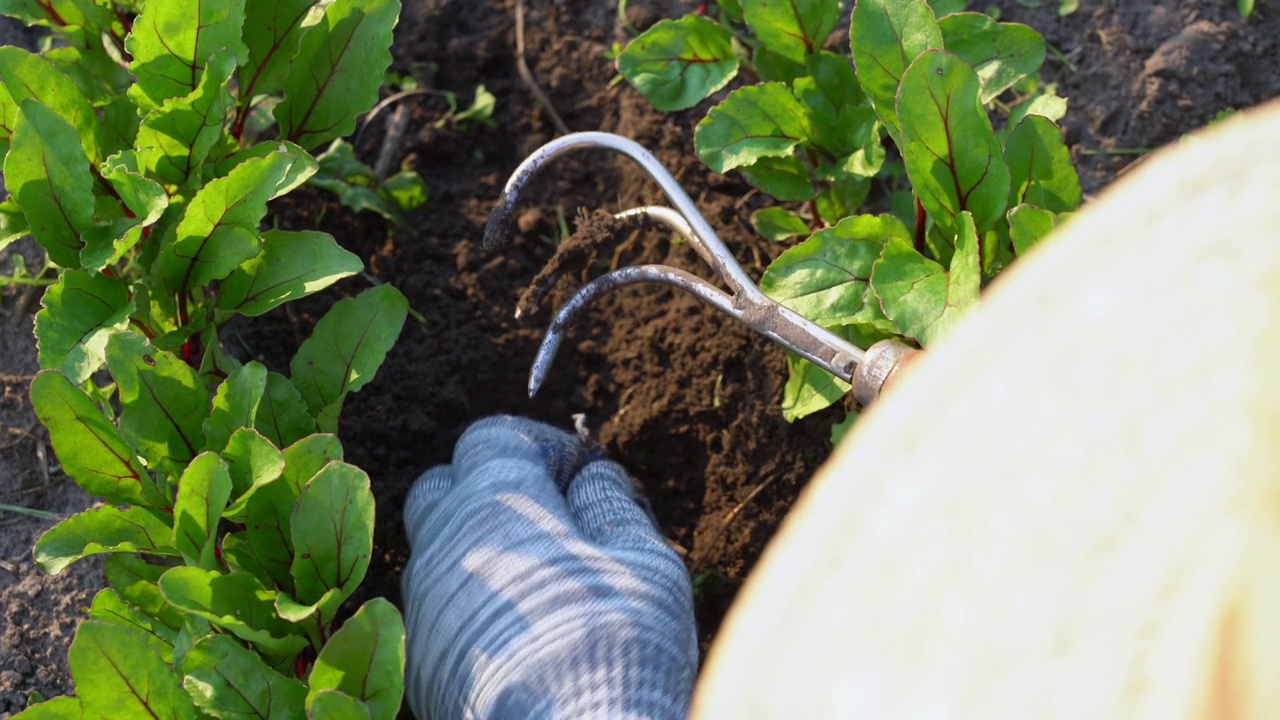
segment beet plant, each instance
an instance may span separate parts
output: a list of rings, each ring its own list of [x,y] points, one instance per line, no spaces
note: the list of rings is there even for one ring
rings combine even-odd
[[[738,171],[755,187],[777,200],[799,204],[796,211],[780,205],[761,210],[752,218],[758,231],[773,240],[805,239],[781,254],[760,280],[767,295],[862,347],[892,336],[927,348],[977,300],[982,286],[1035,244],[1082,201],[1079,180],[1057,125],[1066,103],[1051,92],[1023,98],[1013,106],[996,100],[1037,72],[1045,57],[1044,39],[1029,27],[966,11],[964,0],[857,0],[852,12],[848,55],[825,49],[841,13],[839,0],[719,0],[717,17],[694,15],[659,22],[631,42],[617,57],[618,71],[657,108],[672,111],[690,108],[729,85],[740,73],[748,80],[710,109],[694,131],[697,156],[714,172]],[[828,407],[846,395],[850,386],[793,354],[782,410],[792,420]],[[904,200],[892,214],[861,213],[874,182]],[[988,107],[1006,109],[994,126]]]
[[[367,474],[345,461],[336,432],[344,400],[371,380],[403,326],[408,304],[396,289],[384,284],[334,304],[294,356],[287,375],[225,353],[220,331],[238,316],[255,317],[361,271],[362,263],[323,232],[262,229],[268,202],[297,187],[318,171],[312,152],[349,133],[377,98],[399,9],[398,0],[204,0],[196,5],[178,0],[42,0],[2,4],[2,12],[51,29],[59,40],[43,53],[0,47],[0,145],[9,197],[0,214],[6,240],[29,232],[60,271],[35,319],[40,371],[30,388],[33,405],[67,474],[103,503],[61,522],[41,536],[33,552],[40,567],[55,574],[84,556],[107,553],[106,579],[68,653],[77,695],[35,704],[20,717],[395,717],[403,691],[404,628],[397,610],[381,597],[367,602],[339,624],[340,608],[359,586],[371,559],[374,507]]]

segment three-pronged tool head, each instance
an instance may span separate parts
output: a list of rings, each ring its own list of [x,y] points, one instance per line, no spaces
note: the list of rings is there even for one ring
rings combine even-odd
[[[599,148],[614,151],[635,161],[661,188],[674,207],[640,207],[617,214],[618,219],[643,217],[668,228],[687,241],[728,287],[728,292],[688,272],[663,265],[647,265],[619,268],[585,284],[556,314],[533,363],[529,383],[530,397],[539,390],[571,319],[596,298],[615,289],[641,283],[665,284],[690,292],[705,303],[729,315],[854,386],[855,398],[864,405],[876,398],[913,349],[894,340],[884,340],[865,351],[765,296],[745,273],[682,188],[652,154],[633,141],[607,132],[584,132],[563,136],[545,144],[520,164],[507,183],[489,219],[483,241],[485,248],[498,248],[513,232],[516,202],[529,180],[549,161],[572,150]]]

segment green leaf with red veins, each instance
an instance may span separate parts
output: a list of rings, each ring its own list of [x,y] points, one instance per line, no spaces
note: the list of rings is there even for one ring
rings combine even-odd
[[[704,17],[688,15],[678,20],[665,19],[657,23],[627,45],[617,58],[618,72],[659,110],[676,111],[690,108],[726,85],[738,73],[739,61],[734,51],[731,33],[720,25]]]
[[[743,176],[751,185],[781,201],[807,201],[815,198],[816,191],[813,179],[808,169],[799,159],[792,155],[782,157],[763,157],[750,165],[739,169]]]
[[[911,234],[899,219],[886,215],[862,215],[846,218],[837,225],[814,233],[810,238],[780,255],[767,269],[760,281],[761,290],[771,298],[825,327],[855,324],[872,324],[881,326],[887,333],[895,330],[881,314],[869,284],[874,264],[888,241],[895,238],[909,240]]]
[[[173,510],[174,520],[173,541],[186,563],[211,570],[217,569],[218,564],[214,551],[218,524],[232,490],[232,484],[226,463],[213,452],[204,452],[194,458],[181,475]]]
[[[239,429],[252,427],[257,408],[265,392],[267,379],[267,370],[260,362],[252,361],[234,371],[224,379],[215,392],[209,417],[204,420],[202,426],[206,439],[206,449],[222,452],[231,436]]]
[[[315,432],[315,422],[304,400],[292,381],[279,373],[268,372],[266,393],[260,402],[255,416],[254,427],[278,447],[287,446]]]
[[[374,516],[374,502],[367,475],[357,467],[341,462],[331,462],[306,483],[299,495],[290,520],[291,539],[295,554],[290,568],[296,589],[292,596],[301,603],[315,603],[330,589],[338,589],[344,599],[351,594],[363,578],[371,559]]]
[[[371,381],[400,333],[407,314],[408,304],[403,295],[391,285],[381,285],[365,291],[358,296],[341,300],[316,324],[312,334],[301,346],[291,362],[292,380],[316,420],[317,428],[323,432],[334,432],[337,428],[337,418],[347,395],[358,390]]]
[[[99,219],[99,223],[81,235],[85,245],[80,254],[81,265],[86,269],[99,270],[118,261],[140,241],[142,228],[154,224],[168,207],[169,198],[163,187],[138,172],[135,158],[131,152],[122,152],[112,156],[100,166],[100,172],[122,201],[113,212],[116,217],[112,220]],[[113,199],[99,198],[99,203],[111,203]],[[99,205],[99,215],[106,215]]]
[[[130,555],[112,555],[107,560],[104,567],[104,574],[108,582],[119,594],[123,599],[176,632],[183,626],[183,615],[164,599],[157,584],[159,579],[168,568],[151,564],[136,556]]]
[[[306,30],[304,24],[310,11],[317,4],[316,0],[280,0],[276,2],[246,2],[243,38],[248,48],[248,59],[239,69],[238,80],[242,99],[247,103],[253,96],[280,92],[284,87],[284,80],[298,51],[300,39]]]
[[[309,677],[308,706],[312,711],[318,696],[326,691],[337,690],[361,701],[368,707],[370,717],[376,720],[394,720],[400,707],[404,689],[405,643],[405,630],[401,616],[394,606],[384,598],[375,598],[367,602],[332,635],[320,652]]]
[[[92,162],[97,163],[104,159],[99,140],[99,120],[91,105],[75,82],[48,60],[13,46],[0,47],[0,80],[4,87],[0,91],[0,136],[6,149],[17,121],[17,115],[24,100],[33,99],[50,109],[74,128],[77,136],[76,142]]]
[[[138,80],[127,93],[142,111],[155,110],[168,98],[188,96],[199,87],[204,70],[212,55],[227,49],[242,63],[248,52],[241,39],[245,0],[201,0],[193,5],[181,2],[147,2],[133,23],[132,31],[125,41],[126,48],[132,59],[128,66]]]
[[[321,20],[306,31],[286,82],[283,101],[276,107],[275,117],[280,126],[281,136],[309,150],[338,137],[346,136],[354,130],[356,118],[370,109],[378,99],[378,92],[391,59],[389,50],[392,34],[400,9],[399,0],[335,0],[326,10]]]
[[[299,652],[307,643],[306,639],[293,633],[303,631],[278,618],[274,608],[277,592],[265,588],[252,576],[244,572],[222,573],[190,566],[170,568],[159,580],[159,586],[166,599],[178,609],[194,615],[246,641],[254,643],[265,655],[289,655]]]
[[[1082,203],[1082,192],[1078,175],[1072,163],[1071,155],[1063,140],[1058,126],[1049,119],[1036,115],[1026,115],[1009,134],[1005,142],[1004,156],[1011,172],[1011,189],[1008,204],[1010,208],[1023,203],[1028,203],[1055,213],[1075,211]]]
[[[155,273],[169,292],[184,294],[227,276],[242,263],[258,254],[260,247],[258,226],[266,211],[266,202],[284,192],[281,188],[295,178],[299,165],[313,172],[317,164],[310,157],[285,151],[277,151],[260,158],[250,159],[234,167],[227,176],[210,182],[193,197],[171,235],[165,238],[155,265]]]
[[[105,498],[109,503],[159,507],[169,503],[156,487],[131,448],[89,397],[57,370],[45,370],[37,375],[31,386],[31,399],[37,416],[49,431],[50,440],[65,472],[90,494]]]
[[[144,116],[136,137],[137,163],[142,174],[171,186],[182,186],[194,179],[199,180],[198,174],[202,165],[223,133],[223,127],[234,107],[234,101],[228,88],[228,82],[235,69],[235,59],[229,51],[222,51],[211,56],[197,88],[187,95],[167,99],[161,105]]]
[[[86,718],[120,717],[151,718],[158,720],[195,720],[196,714],[193,699],[182,689],[180,676],[148,642],[147,637],[138,629],[91,620],[80,624],[68,654],[70,669]]]
[[[1038,32],[1026,25],[1015,23],[999,23],[984,13],[963,12],[949,15],[938,21],[946,50],[958,56],[974,69],[982,83],[981,103],[988,103],[1021,79],[1038,71],[1045,58],[1045,41]]]
[[[183,662],[184,686],[199,707],[216,718],[302,718],[307,689],[301,681],[281,674],[270,668],[257,653],[244,647],[226,635],[210,635],[198,641],[187,654]]]
[[[176,639],[178,632],[124,600],[118,592],[110,588],[105,588],[95,595],[88,614],[91,619],[132,628],[144,634],[150,646],[158,651],[168,664],[172,662],[173,644]]]
[[[22,102],[17,126],[11,138],[11,146],[4,160],[4,180],[8,191],[20,204],[29,222],[32,235],[44,247],[52,261],[65,268],[77,268],[80,262],[81,234],[93,226],[94,198],[92,190],[93,177],[76,130],[54,111],[34,100],[27,99]]]
[[[949,273],[940,265],[916,251],[909,240],[894,237],[887,243],[873,270],[871,285],[882,305],[885,314],[898,325],[903,335],[916,338],[922,346],[928,347],[947,331],[977,302],[980,290],[980,275],[977,237],[971,216],[962,212],[958,218],[961,229],[956,240],[956,249],[951,261]]]
[[[981,86],[978,77],[968,65],[957,57],[944,51],[927,51],[911,64],[903,76],[898,99],[898,112],[903,142],[901,148],[908,175],[921,203],[945,234],[953,236],[959,231],[956,216],[963,211],[971,213],[978,233],[984,233],[1003,217],[1010,193],[1010,171],[988,117],[979,100]]]
[[[373,720],[368,705],[352,696],[337,690],[323,690],[316,694],[307,713],[308,720]]]
[[[853,60],[860,83],[896,144],[901,148],[896,100],[900,81],[908,66],[924,51],[943,47],[942,35],[929,4],[923,0],[858,0],[853,10],[851,24],[851,44]]]
[[[695,130],[695,144],[699,158],[715,172],[724,173],[733,169],[752,165],[762,158],[784,158],[792,156],[796,147],[813,136],[806,110],[786,83],[770,82],[742,88],[734,92],[723,102],[711,109]]]
[[[119,426],[123,436],[151,468],[177,478],[184,466],[206,445],[201,423],[208,414],[209,394],[195,370],[171,353],[155,349],[143,336],[129,331],[112,335],[107,344],[106,355],[107,364],[117,385],[121,407]]]
[[[747,25],[760,41],[771,51],[797,64],[804,65],[809,55],[819,52],[834,27],[840,13],[840,3],[836,0],[790,0],[786,2],[775,0],[741,0],[742,13]]]
[[[872,142],[879,143],[879,134],[868,132],[877,122],[874,112],[868,107],[849,58],[825,51],[809,57],[808,74],[796,79],[793,84],[795,96],[807,107],[813,131],[812,143],[835,156],[843,157],[865,147]]]
[[[171,544],[172,536],[171,527],[150,511],[141,507],[132,507],[124,510],[108,505],[93,508],[68,518],[44,533],[36,543],[33,553],[36,563],[49,574],[57,574],[74,561],[92,555],[106,553],[132,553],[142,551],[157,555],[178,556],[177,550]]]
[[[285,462],[281,451],[255,429],[246,427],[239,429],[233,433],[222,455],[229,465],[233,484],[232,503],[223,514],[229,518],[238,521],[243,518],[244,508],[254,492],[279,477],[283,471]]]
[[[42,309],[36,314],[35,323],[39,360],[42,368],[59,369],[75,386],[83,383],[105,363],[105,347],[110,335],[125,328],[135,307],[129,295],[128,284],[121,279],[92,274],[83,270],[63,271],[56,283],[47,290],[42,300]]]

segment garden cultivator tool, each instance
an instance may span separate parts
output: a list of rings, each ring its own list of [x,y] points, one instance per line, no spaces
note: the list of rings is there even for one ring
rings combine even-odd
[[[512,233],[517,201],[528,182],[550,160],[574,150],[598,148],[614,151],[635,161],[661,188],[674,208],[649,206],[631,209],[614,216],[622,220],[646,219],[669,229],[687,241],[728,287],[728,292],[686,271],[663,265],[644,265],[620,268],[588,282],[556,313],[530,370],[529,392],[532,397],[542,384],[566,330],[575,316],[599,296],[621,287],[647,283],[665,284],[690,292],[700,300],[734,318],[853,386],[854,395],[860,404],[867,405],[879,395],[888,380],[916,350],[896,340],[883,340],[864,350],[764,295],[744,272],[685,191],[651,153],[633,141],[611,133],[585,132],[564,135],[542,146],[520,164],[507,183],[489,219],[483,240],[486,249],[502,245]]]

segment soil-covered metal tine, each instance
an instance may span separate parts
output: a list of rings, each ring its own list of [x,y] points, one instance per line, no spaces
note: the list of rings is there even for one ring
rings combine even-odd
[[[528,387],[530,397],[535,396],[545,379],[566,331],[577,314],[599,297],[619,288],[640,284],[664,284],[689,292],[705,303],[731,316],[741,319],[739,309],[735,307],[733,298],[722,290],[686,271],[662,265],[643,265],[620,268],[597,278],[583,286],[557,313],[546,333],[531,368]]]
[[[656,182],[675,208],[640,207],[618,214],[618,218],[647,217],[682,236],[730,289],[728,293],[689,273],[657,264],[618,269],[587,284],[558,312],[533,365],[529,388],[532,396],[541,385],[567,326],[578,312],[600,295],[622,286],[644,283],[659,283],[683,289],[845,381],[855,383],[855,373],[865,354],[861,349],[764,295],[752,282],[680,185],[652,154],[635,142],[607,132],[584,132],[562,136],[544,145],[523,161],[507,182],[486,226],[483,243],[489,249],[505,243],[514,228],[515,206],[525,186],[548,161],[574,150],[600,148],[617,152],[635,161]]]

